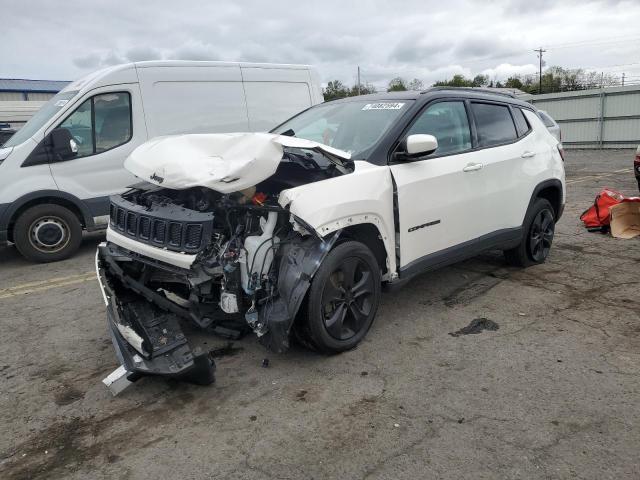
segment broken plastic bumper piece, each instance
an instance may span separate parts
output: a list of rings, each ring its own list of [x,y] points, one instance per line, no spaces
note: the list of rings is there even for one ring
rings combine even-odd
[[[115,395],[123,390],[132,382],[145,375],[158,375],[179,378],[199,384],[209,384],[214,382],[215,363],[205,354],[199,354],[198,348],[193,352],[187,341],[175,314],[162,310],[149,302],[141,296],[133,295],[125,299],[119,299],[112,286],[112,281],[117,281],[117,271],[110,271],[116,278],[107,278],[103,262],[108,262],[109,250],[105,245],[99,245],[97,264],[97,273],[107,306],[107,318],[111,339],[121,366],[103,381]]]

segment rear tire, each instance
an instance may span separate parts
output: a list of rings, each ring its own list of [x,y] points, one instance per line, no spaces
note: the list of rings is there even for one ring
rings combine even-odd
[[[381,279],[380,268],[376,259],[370,250],[364,244],[354,241],[347,241],[336,246],[327,256],[313,278],[306,303],[307,317],[302,319],[296,333],[302,337],[302,343],[313,347],[313,349],[324,353],[335,354],[355,348],[366,335],[374,321],[381,295]]]
[[[29,208],[18,217],[13,230],[13,239],[17,249],[27,259],[36,262],[42,263],[58,261],[68,258],[78,250],[82,240],[82,226],[78,218],[71,210],[56,204],[42,204]]]
[[[524,223],[523,236],[520,243],[517,247],[504,251],[505,259],[510,265],[524,267],[544,263],[549,253],[553,240],[555,229],[555,216],[553,208],[549,201],[542,198],[537,198],[532,207],[526,214]]]

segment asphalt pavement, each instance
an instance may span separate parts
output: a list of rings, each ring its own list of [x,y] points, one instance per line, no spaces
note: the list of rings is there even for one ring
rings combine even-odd
[[[567,152],[568,201],[548,263],[524,270],[507,267],[498,251],[416,278],[400,291],[384,293],[377,320],[363,343],[356,350],[328,358],[296,347],[282,356],[267,351],[251,336],[233,343],[212,336],[210,347],[217,359],[217,384],[206,388],[155,378],[144,378],[114,398],[100,380],[118,366],[106,329],[105,309],[93,272],[96,245],[104,238],[100,233],[87,236],[78,256],[62,262],[38,266],[22,259],[13,247],[0,248],[0,478],[7,480],[40,478],[319,479],[407,478],[470,479],[637,479],[640,475],[640,239],[621,240],[585,231],[577,219],[603,185],[631,194],[638,194],[632,171],[632,150]],[[261,367],[264,358],[270,359],[268,368]]]

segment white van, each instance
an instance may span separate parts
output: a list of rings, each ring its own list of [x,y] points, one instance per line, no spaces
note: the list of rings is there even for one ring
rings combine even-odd
[[[147,61],[114,66],[93,73],[70,84],[47,103],[0,149],[0,245],[13,241],[22,255],[34,261],[45,262],[67,258],[75,252],[81,243],[82,229],[92,231],[105,228],[108,221],[110,195],[120,193],[138,180],[123,167],[123,162],[136,147],[153,137],[176,134],[251,131],[268,131],[293,115],[323,101],[318,73],[310,66],[190,61]]]

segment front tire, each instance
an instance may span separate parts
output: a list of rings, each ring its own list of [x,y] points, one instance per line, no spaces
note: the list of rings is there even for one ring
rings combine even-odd
[[[525,267],[544,263],[550,251],[555,231],[555,216],[553,208],[549,201],[539,197],[525,216],[523,236],[520,244],[516,247],[512,249],[504,251],[505,258],[510,265]]]
[[[365,336],[373,323],[381,297],[381,279],[380,268],[376,259],[369,249],[361,243],[354,241],[348,241],[335,247],[326,257],[314,277],[309,291],[307,305],[307,316],[302,321],[299,332],[304,338],[304,343],[321,352],[335,354],[355,348]]]
[[[58,261],[68,258],[78,250],[82,240],[82,226],[76,215],[67,208],[54,204],[42,204],[29,208],[19,216],[14,226],[13,239],[17,249],[27,259],[36,262],[42,263]]]

